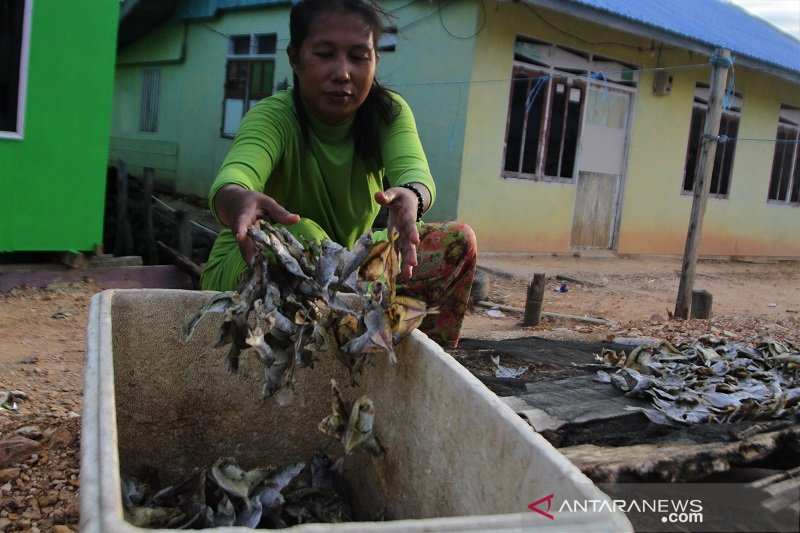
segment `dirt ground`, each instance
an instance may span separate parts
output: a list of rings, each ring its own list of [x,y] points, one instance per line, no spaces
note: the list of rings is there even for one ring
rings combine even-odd
[[[488,301],[524,309],[528,284],[538,271],[547,276],[543,311],[585,317],[601,318],[627,327],[644,322],[666,327],[675,308],[682,264],[681,259],[674,257],[609,257],[490,255],[481,257],[479,265],[490,277]],[[697,263],[693,289],[710,291],[713,299],[712,316],[718,321],[757,319],[765,324],[774,324],[778,330],[795,327],[800,323],[800,261],[758,261],[702,260]],[[522,333],[519,322],[520,314],[506,313],[506,318],[493,319],[476,310],[468,319],[462,332],[463,337],[516,336]],[[614,331],[614,326],[607,328],[587,328],[588,324],[570,320],[569,328],[578,332],[582,329],[600,334]],[[555,325],[564,326],[563,321],[545,319],[540,329]],[[567,292],[554,292],[563,285]]]
[[[699,261],[694,289],[705,289],[713,294],[713,319],[681,321],[668,316],[675,306],[681,263],[679,258],[639,257],[634,258],[557,256],[485,255],[478,261],[488,280],[487,300],[503,306],[524,308],[528,283],[537,271],[547,275],[543,312],[606,319],[606,325],[569,318],[544,317],[538,327],[521,327],[521,313],[476,306],[466,316],[461,337],[495,339],[534,335],[551,338],[606,340],[622,336],[653,336],[673,340],[713,332],[740,340],[752,338],[760,329],[770,330],[776,337],[800,343],[800,262]],[[0,295],[0,391],[17,391],[0,409],[0,531],[77,531],[79,515],[79,458],[82,375],[87,319],[91,296],[100,290],[91,280],[72,284],[54,284],[44,288],[23,287]],[[564,284],[567,292],[553,291]]]

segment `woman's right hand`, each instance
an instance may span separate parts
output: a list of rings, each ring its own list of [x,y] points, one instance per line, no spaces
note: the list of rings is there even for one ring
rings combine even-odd
[[[235,236],[244,260],[249,266],[256,250],[255,245],[248,237],[247,232],[248,227],[254,224],[260,219],[268,220],[287,225],[295,224],[300,220],[300,216],[289,212],[272,198],[262,193],[250,190],[234,184],[228,184],[219,189],[214,198],[214,206],[219,220],[226,226],[230,228]]]

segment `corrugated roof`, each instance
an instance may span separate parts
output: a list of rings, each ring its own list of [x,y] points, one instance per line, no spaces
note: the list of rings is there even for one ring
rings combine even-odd
[[[569,14],[574,10],[582,11],[585,19],[588,14],[584,8],[616,17],[640,25],[642,30],[649,28],[674,35],[712,48],[719,47],[729,49],[734,57],[744,57],[800,75],[800,39],[747,12],[739,6],[721,0],[525,0],[531,4],[540,5]]]

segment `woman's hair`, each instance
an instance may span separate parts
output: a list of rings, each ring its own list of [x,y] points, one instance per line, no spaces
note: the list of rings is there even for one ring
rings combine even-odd
[[[290,45],[297,53],[307,37],[311,24],[322,15],[334,11],[339,11],[358,14],[363,18],[372,32],[374,49],[376,53],[383,26],[382,18],[389,15],[372,0],[303,0],[292,7],[290,15]],[[380,84],[375,77],[366,99],[356,112],[353,124],[354,140],[356,153],[368,164],[376,164],[379,157],[378,128],[379,119],[389,125],[396,116],[397,111],[387,89]],[[304,141],[308,146],[308,118],[300,96],[298,76],[294,74],[293,97]]]

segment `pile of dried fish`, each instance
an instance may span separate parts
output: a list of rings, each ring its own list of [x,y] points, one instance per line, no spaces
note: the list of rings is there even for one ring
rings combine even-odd
[[[308,465],[301,463],[290,464],[281,468],[271,467],[243,471],[233,458],[220,458],[209,471],[198,468],[182,482],[159,490],[144,480],[123,476],[122,495],[125,519],[137,527],[181,529],[237,526],[271,528],[284,528],[303,523],[316,522],[328,523],[350,521],[350,512],[340,474],[340,463],[335,463],[323,452],[318,450],[313,455]]]
[[[634,349],[628,354],[606,349],[597,357],[599,364],[590,366],[602,368],[597,372],[599,381],[612,384],[630,396],[651,398],[654,407],[640,409],[652,422],[674,426],[699,423],[724,423],[745,420],[759,420],[795,417],[799,415],[800,393],[800,347],[789,342],[781,343],[765,332],[758,335],[754,344],[730,343],[714,335],[706,335],[674,346],[668,342],[646,344]]]
[[[400,267],[400,256],[396,247],[397,231],[392,232],[387,240],[375,243],[371,233],[363,234],[350,250],[330,241],[304,246],[284,227],[265,224],[248,228],[248,234],[259,248],[237,291],[217,294],[185,324],[185,334],[190,337],[200,319],[208,313],[225,313],[215,347],[231,345],[226,360],[230,371],[237,371],[240,352],[251,346],[265,366],[263,396],[271,396],[281,391],[280,401],[289,402],[295,373],[299,367],[313,367],[314,354],[332,351],[349,370],[354,384],[356,376],[376,354],[386,354],[392,363],[396,362],[394,347],[419,325],[430,310],[425,303],[409,297],[396,294],[396,280]],[[372,403],[367,400],[357,402],[362,419],[368,414],[370,428],[372,424]],[[368,438],[360,441],[370,452],[377,453],[383,448]],[[344,434],[335,429],[339,425],[331,423],[322,431],[339,439]],[[338,413],[335,407],[332,414],[346,421],[350,420],[350,411]]]

